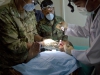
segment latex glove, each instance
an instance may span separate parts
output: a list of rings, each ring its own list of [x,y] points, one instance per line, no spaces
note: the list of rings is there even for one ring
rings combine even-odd
[[[40,44],[36,42],[34,42],[30,48],[29,51],[28,56],[26,62],[27,62],[36,56],[37,56],[40,51]]]
[[[72,55],[71,52],[71,50],[75,49],[71,46],[69,45],[64,45],[64,50],[67,54]]]
[[[68,24],[65,22],[60,22],[60,23],[56,25],[56,28],[62,30],[63,32],[66,28],[67,30]]]

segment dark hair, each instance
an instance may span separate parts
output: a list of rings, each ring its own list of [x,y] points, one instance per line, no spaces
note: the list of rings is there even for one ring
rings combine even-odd
[[[53,2],[50,0],[43,0],[40,5],[41,8],[45,7],[49,5],[53,5]]]
[[[69,41],[69,45],[73,47],[74,47],[72,43]]]
[[[70,2],[75,2],[80,1],[82,0],[70,0]],[[86,1],[87,0],[85,0],[85,1]]]
[[[76,2],[80,0],[78,0],[69,0],[69,2]]]
[[[77,0],[72,0],[72,2],[75,2],[79,0]]]

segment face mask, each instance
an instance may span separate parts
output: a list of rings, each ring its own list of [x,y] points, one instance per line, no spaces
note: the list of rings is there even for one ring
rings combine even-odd
[[[87,5],[89,0],[87,0],[85,7],[79,7],[77,8],[79,12],[80,13],[84,15],[88,15],[87,16],[91,15],[92,12],[88,12],[86,8]]]
[[[87,15],[87,16],[91,15],[92,12],[88,12],[86,8],[82,7],[79,7],[77,8],[80,14],[81,13],[83,15]]]
[[[33,11],[34,8],[35,10],[35,5],[33,3],[29,3],[25,5],[24,6],[23,8],[27,11]]]
[[[47,14],[46,17],[48,20],[53,20],[54,16],[54,14],[50,13],[51,14]]]

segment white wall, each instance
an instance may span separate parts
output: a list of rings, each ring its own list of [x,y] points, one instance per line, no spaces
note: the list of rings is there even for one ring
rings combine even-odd
[[[38,5],[36,5],[35,9],[41,10],[39,3]],[[38,0],[40,4],[43,0]]]
[[[63,12],[62,7],[62,0],[52,0],[54,4],[56,16],[57,15],[62,17],[63,15],[63,14],[62,10]]]
[[[78,25],[83,26],[85,25],[86,20],[86,16],[81,15],[78,11],[76,7],[75,8],[75,12],[73,13],[71,13],[70,8],[66,5],[68,4],[68,0],[62,0],[63,2],[63,16],[66,22]],[[69,40],[75,45],[84,46],[88,46],[89,43],[87,42],[89,42],[88,39],[84,38],[74,37],[69,37]]]

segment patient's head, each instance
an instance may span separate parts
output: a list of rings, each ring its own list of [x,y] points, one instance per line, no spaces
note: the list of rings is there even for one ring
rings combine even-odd
[[[65,52],[64,46],[68,47],[72,46],[73,48],[73,44],[69,41],[62,41],[59,43],[59,47],[60,51]]]

